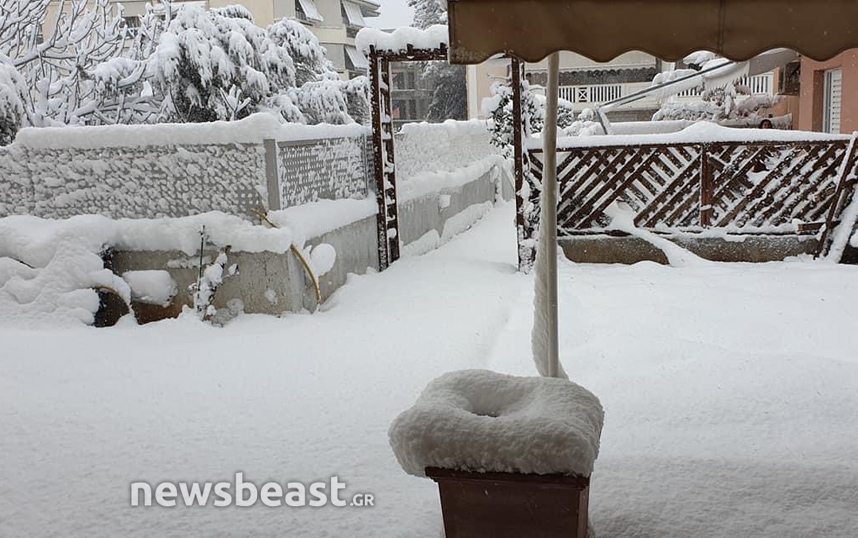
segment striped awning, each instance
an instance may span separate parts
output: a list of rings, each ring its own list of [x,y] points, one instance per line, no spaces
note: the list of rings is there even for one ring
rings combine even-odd
[[[449,0],[450,62],[459,64],[479,63],[498,53],[507,53],[529,62],[536,62],[557,51],[573,51],[598,62],[606,62],[627,51],[640,50],[669,61],[679,60],[692,52],[705,49],[734,60],[746,60],[768,50],[782,47],[792,49],[812,59],[825,60],[847,49],[858,47],[858,0]]]

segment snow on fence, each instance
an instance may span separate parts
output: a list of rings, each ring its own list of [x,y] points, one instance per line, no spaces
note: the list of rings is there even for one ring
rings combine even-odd
[[[137,126],[73,127],[22,130],[14,144],[0,149],[0,217],[13,214],[28,214],[48,218],[66,218],[81,214],[97,214],[113,218],[144,218],[177,217],[216,211],[252,218],[256,210],[281,208],[322,199],[367,197],[368,133],[359,125],[337,126],[282,125],[272,116],[260,114],[238,122],[225,123]]]
[[[403,124],[401,131],[395,135],[395,157],[397,180],[402,187],[422,174],[433,172],[447,172],[466,167],[491,155],[499,154],[498,149],[491,145],[491,136],[485,121],[474,120],[468,121],[449,121],[437,124],[423,123]]]
[[[635,214],[634,222],[637,227],[655,230],[700,231],[705,228],[720,228],[730,233],[749,234],[813,234],[819,230],[835,197],[839,168],[847,151],[848,137],[764,130],[735,130],[699,124],[680,133],[656,136],[607,136],[560,140],[558,147],[557,166],[561,192],[558,210],[558,234],[574,235],[605,231],[610,223],[606,210],[617,201],[627,203]],[[538,189],[530,188],[530,203],[520,208],[525,226],[532,232],[534,210],[538,205]],[[530,148],[532,176],[539,182],[542,173],[541,148]],[[856,180],[855,162],[851,164],[851,183]]]
[[[368,196],[373,164],[369,136],[363,135],[359,137],[330,138],[304,141],[277,142],[278,174],[281,207],[295,206],[324,199],[366,198]]]
[[[275,210],[327,199],[367,198],[374,189],[374,164],[369,132],[361,126],[284,126],[262,114],[237,122],[201,124],[24,129],[14,144],[0,149],[0,216],[26,214],[48,218],[66,218],[81,214],[96,214],[114,218],[146,218],[177,217],[217,211],[253,219],[259,209]],[[409,124],[397,135],[396,158],[399,186],[405,198],[454,187],[480,176],[498,155],[484,121]]]

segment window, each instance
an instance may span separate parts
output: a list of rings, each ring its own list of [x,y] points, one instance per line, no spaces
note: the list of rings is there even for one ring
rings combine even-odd
[[[394,99],[392,103],[392,119],[397,120],[409,121],[414,120],[419,120],[417,112],[417,103],[415,99]]]
[[[324,21],[314,1],[315,0],[296,0],[295,6],[296,14],[296,18],[302,21],[314,22],[319,23]]]
[[[349,46],[345,46],[346,56],[351,62],[355,70],[359,70],[363,71],[368,70],[369,64],[367,59],[362,52],[358,51],[355,47]]]
[[[139,31],[140,27],[140,18],[137,16],[125,16],[127,17],[122,17],[123,21],[123,26],[125,29],[126,36],[129,40],[135,38]]]
[[[351,2],[343,1],[341,4],[341,11],[343,15],[343,22],[348,25],[359,27],[365,27],[366,25],[360,6]]]
[[[824,97],[823,128],[824,132],[840,134],[841,105],[842,83],[842,69],[838,68],[825,71],[824,86]]]
[[[780,70],[778,82],[778,94],[783,95],[799,95],[800,83],[800,61],[789,63],[782,68]]]

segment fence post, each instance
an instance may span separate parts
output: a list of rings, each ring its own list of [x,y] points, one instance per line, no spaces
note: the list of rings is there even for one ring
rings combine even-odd
[[[702,143],[700,153],[701,164],[700,173],[700,191],[699,216],[700,226],[707,229],[711,224],[711,218],[713,210],[712,204],[713,186],[712,167],[709,162],[709,151],[708,144]]]
[[[371,105],[372,139],[377,209],[377,242],[379,271],[385,270],[389,264],[385,194],[384,175],[384,157],[382,128],[380,67],[381,61],[379,54],[371,47],[369,59],[369,72],[371,88]]]
[[[263,145],[265,156],[265,166],[266,180],[268,195],[268,211],[274,211],[282,209],[281,200],[281,192],[278,172],[277,167],[277,142],[273,139],[263,139]]]
[[[528,222],[524,213],[525,201],[522,194],[524,185],[524,162],[522,134],[523,126],[523,120],[521,86],[521,62],[516,58],[511,56],[511,81],[513,97],[513,128],[514,164],[514,193],[516,205],[516,217],[518,260],[518,267],[520,271],[529,270],[534,260],[534,249],[524,246],[525,239],[529,238]]]

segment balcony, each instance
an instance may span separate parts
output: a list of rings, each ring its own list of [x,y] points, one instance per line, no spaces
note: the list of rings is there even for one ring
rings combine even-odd
[[[636,82],[632,83],[599,84],[589,85],[562,86],[558,89],[560,98],[573,103],[573,109],[577,112],[586,108],[591,108],[597,105],[622,97],[651,86],[650,82]],[[623,110],[648,110],[657,109],[659,106],[654,97],[648,96],[643,99],[631,103],[622,107]]]
[[[774,95],[774,73],[766,73],[749,77],[745,76],[737,80],[736,85],[744,85],[749,87],[752,95]],[[694,88],[678,93],[676,97],[683,100],[691,100],[698,99],[702,96],[703,92],[702,88]]]

